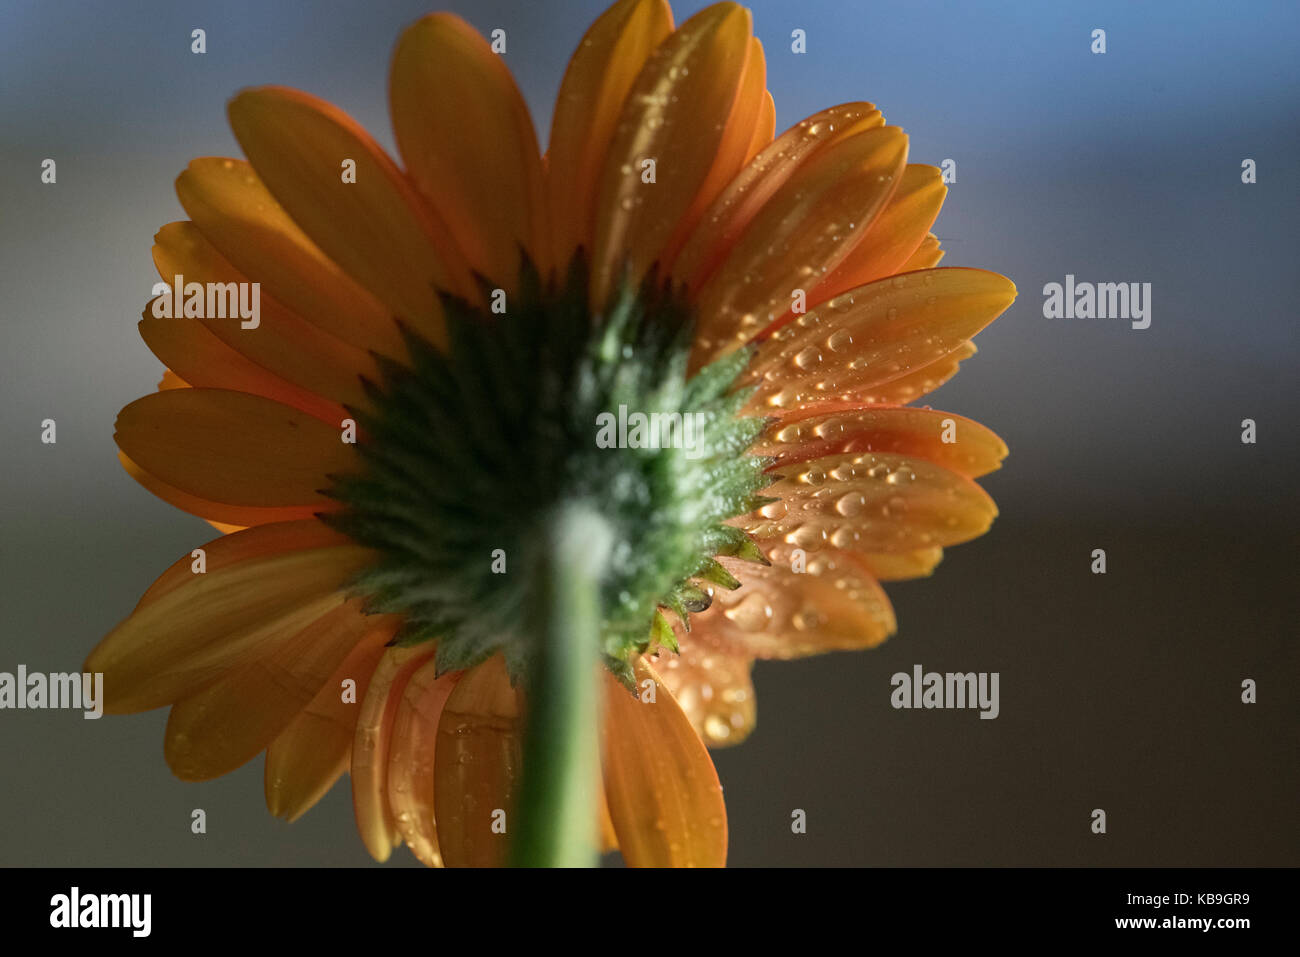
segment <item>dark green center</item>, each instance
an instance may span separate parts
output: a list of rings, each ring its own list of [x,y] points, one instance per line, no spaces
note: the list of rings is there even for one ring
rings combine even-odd
[[[723,522],[764,504],[770,460],[747,453],[768,420],[737,416],[752,392],[731,387],[750,359],[750,350],[737,350],[687,378],[693,316],[682,294],[654,280],[616,290],[602,309],[590,308],[586,262],[578,255],[563,278],[544,282],[526,261],[516,291],[494,311],[452,296],[441,296],[450,342],[445,353],[406,328],[406,361],[380,358],[381,381],[366,383],[370,408],[351,410],[363,431],[356,472],[332,477],[331,494],[347,507],[326,520],[381,557],[356,583],[371,613],[399,613],[406,619],[397,641],[406,645],[435,639],[441,671],[468,668],[501,650],[514,677],[527,670],[542,632],[529,618],[543,522],[559,505],[582,504],[602,517],[611,531],[607,565],[601,577],[602,650],[610,670],[628,682],[631,657],[657,643],[676,649],[673,633],[661,609],[673,610],[689,629],[688,614],[708,608],[711,586],[735,588],[739,582],[715,560],[719,554],[766,562],[760,550],[743,532]]]

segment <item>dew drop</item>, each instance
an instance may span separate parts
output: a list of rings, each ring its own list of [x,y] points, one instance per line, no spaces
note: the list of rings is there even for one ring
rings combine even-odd
[[[835,352],[840,352],[852,345],[853,341],[851,333],[845,329],[841,329],[834,333],[826,340],[826,344],[829,349]]]
[[[845,495],[838,500],[835,506],[837,512],[846,517],[851,517],[860,513],[866,504],[864,496],[858,492],[852,492]]]
[[[821,352],[815,347],[809,346],[798,353],[794,358],[794,363],[798,368],[806,370],[820,363],[822,359]]]
[[[858,540],[860,536],[858,532],[848,527],[842,527],[837,529],[831,538],[831,544],[838,548],[846,548],[851,546]]]
[[[730,737],[732,729],[729,723],[719,715],[711,714],[705,719],[704,728],[707,736],[714,741],[718,741],[725,740]]]
[[[739,602],[725,609],[723,614],[739,628],[745,631],[755,632],[767,629],[772,617],[772,609],[766,600],[758,593],[751,593]]]
[[[816,628],[821,622],[821,616],[816,610],[809,608],[804,608],[797,612],[792,617],[792,623],[797,630],[802,631],[810,631]]]
[[[825,531],[813,525],[802,525],[786,535],[786,542],[807,549],[819,546],[826,538]]]

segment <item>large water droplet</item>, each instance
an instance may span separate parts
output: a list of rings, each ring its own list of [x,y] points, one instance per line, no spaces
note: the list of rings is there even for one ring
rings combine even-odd
[[[854,492],[845,495],[838,500],[835,507],[840,514],[847,517],[851,517],[860,513],[865,505],[865,497],[860,493]]]
[[[817,365],[821,362],[822,358],[821,352],[815,347],[809,346],[798,353],[794,358],[794,362],[797,367],[804,370],[811,368]]]
[[[704,729],[707,736],[713,741],[723,741],[731,736],[731,726],[721,715],[711,714],[705,719]]]
[[[846,349],[853,344],[853,336],[847,329],[841,329],[829,336],[826,342],[827,347],[833,351],[838,352]]]
[[[752,593],[736,604],[725,609],[723,614],[739,628],[745,631],[755,632],[763,630],[768,627],[772,617],[772,609],[763,596],[757,593]]]

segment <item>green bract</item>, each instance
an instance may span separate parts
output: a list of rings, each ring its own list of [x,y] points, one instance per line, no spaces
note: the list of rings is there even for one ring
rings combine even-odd
[[[444,294],[441,299],[450,340],[445,353],[406,327],[407,362],[380,357],[380,382],[365,382],[370,408],[350,410],[363,430],[356,472],[331,477],[330,493],[347,507],[324,518],[356,541],[377,550],[380,560],[354,583],[370,613],[399,613],[406,619],[396,641],[406,645],[436,639],[439,671],[465,669],[502,650],[514,679],[527,670],[543,631],[532,619],[534,576],[545,520],[563,505],[581,504],[602,517],[613,534],[601,579],[601,648],[609,669],[629,683],[631,658],[656,643],[675,649],[675,637],[661,609],[673,610],[689,629],[688,614],[708,608],[712,586],[735,588],[740,583],[714,559],[720,554],[767,562],[744,532],[723,522],[771,501],[757,494],[773,480],[764,471],[772,461],[746,452],[769,420],[737,415],[752,391],[731,389],[752,352],[741,348],[687,377],[693,316],[681,295],[651,277],[638,287],[623,282],[602,311],[589,308],[587,268],[579,253],[562,281],[543,282],[532,264],[525,261],[517,290],[502,315]],[[616,447],[608,447],[619,413],[693,424],[689,436],[678,430],[676,443],[621,429]]]

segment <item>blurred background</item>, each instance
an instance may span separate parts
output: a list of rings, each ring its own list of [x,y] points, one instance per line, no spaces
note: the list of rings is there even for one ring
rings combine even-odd
[[[785,2],[751,2],[781,129],[832,103],[868,98],[911,134],[910,160],[958,168],[937,227],[950,264],[992,268],[1017,282],[1021,298],[977,340],[981,353],[928,402],[991,425],[1012,448],[1003,470],[983,480],[1002,512],[988,536],[950,551],[931,580],[890,585],[900,632],[876,651],[757,666],[759,725],[747,744],[714,754],[728,801],[733,865],[1271,865],[1300,863],[1297,622],[1296,258],[1300,7],[1293,3]],[[139,0],[130,4],[5,0],[0,6],[0,430],[0,670],[72,671],[171,561],[213,536],[207,525],[152,498],[119,468],[111,435],[117,410],[154,387],[162,370],[134,329],[152,284],[151,237],[163,223],[185,218],[171,184],[192,156],[240,154],[225,121],[225,103],[241,86],[295,85],[341,105],[392,150],[385,94],[389,56],[400,30],[430,8],[456,10],[482,31],[507,30],[507,58],[544,136],[566,60],[603,2],[336,2]],[[354,829],[346,780],[300,822],[287,826],[264,811],[261,761],[199,786],[174,780],[162,759],[163,711],[90,723],[73,711],[0,711],[0,865],[358,865],[370,862]],[[889,676],[919,663],[927,670],[1000,672],[1001,716],[990,722],[969,711],[893,711]],[[1070,273],[1080,280],[1152,283],[1152,326],[1140,332],[1121,321],[1044,319],[1042,287]],[[190,834],[190,809],[207,810],[208,834]],[[58,444],[40,444],[41,419],[57,419]],[[58,160],[57,186],[40,184],[43,158]],[[1092,549],[1107,549],[1108,574],[1090,573]],[[1090,833],[1091,809],[1106,809],[1108,834]],[[1240,703],[1242,679],[1258,681],[1258,704]],[[1258,444],[1241,444],[1242,419],[1257,420]],[[207,54],[190,53],[192,29],[207,30]],[[791,834],[792,809],[807,811],[807,834]],[[791,53],[791,30],[806,30],[807,54]],[[1106,29],[1107,53],[1090,53],[1093,29]],[[1258,183],[1240,182],[1244,158],[1258,163]],[[675,4],[678,23],[704,4]]]

